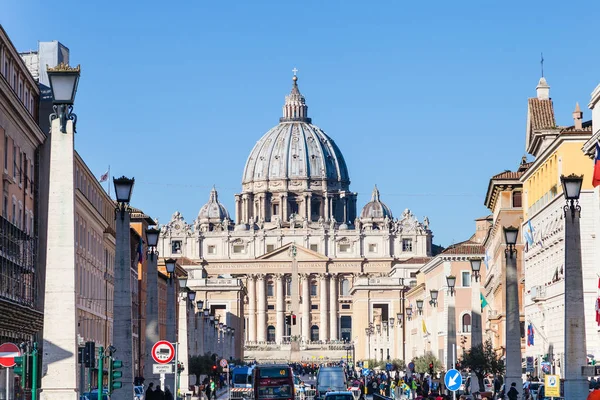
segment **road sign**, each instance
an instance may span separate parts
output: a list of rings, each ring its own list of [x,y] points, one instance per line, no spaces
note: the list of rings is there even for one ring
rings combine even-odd
[[[369,376],[370,372],[371,371],[367,368],[364,368],[362,371],[363,376]]]
[[[0,345],[0,365],[7,368],[13,367],[15,364],[14,358],[20,356],[21,354],[19,347],[13,343],[8,342]]]
[[[159,364],[166,364],[170,363],[173,359],[175,354],[175,350],[173,345],[169,341],[162,340],[155,343],[152,349],[152,356],[155,362]]]
[[[560,397],[560,377],[557,375],[545,375],[545,391],[544,395],[547,397]]]
[[[534,358],[530,356],[526,357],[526,372],[534,372]]]
[[[449,369],[445,375],[444,381],[446,386],[448,390],[453,391],[457,391],[460,387],[462,383],[462,377],[460,373],[460,372],[455,369]]]
[[[414,363],[412,362],[411,361],[408,365],[408,369],[411,371],[414,371],[415,367]]]
[[[226,359],[221,359],[220,361],[220,365],[222,368],[226,368],[228,365],[228,363]]]
[[[153,364],[153,374],[172,374],[173,372],[173,364]]]

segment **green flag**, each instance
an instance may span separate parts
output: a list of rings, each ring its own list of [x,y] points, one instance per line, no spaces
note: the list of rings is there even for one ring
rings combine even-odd
[[[483,310],[488,304],[488,303],[483,294],[481,292],[480,294],[481,309],[483,312]]]

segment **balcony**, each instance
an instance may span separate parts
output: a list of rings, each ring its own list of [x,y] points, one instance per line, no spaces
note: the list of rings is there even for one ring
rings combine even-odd
[[[545,286],[537,285],[538,286],[533,286],[530,291],[531,299],[532,301],[537,302],[542,301],[546,299],[546,288]]]

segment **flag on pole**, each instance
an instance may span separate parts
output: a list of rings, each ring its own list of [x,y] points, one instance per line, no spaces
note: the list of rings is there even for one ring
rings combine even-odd
[[[427,335],[428,333],[424,319],[422,321],[422,327],[423,333]]]
[[[143,242],[141,238],[140,241],[138,243],[137,253],[138,255],[138,261],[139,263],[143,263],[143,249],[142,244]]]
[[[530,346],[534,346],[534,328],[532,324],[533,323],[529,323],[527,330],[527,345]]]
[[[485,306],[489,305],[489,304],[482,293],[480,293],[481,310],[484,311],[482,310],[486,307]]]
[[[109,172],[108,170],[107,172],[101,175],[99,179],[99,182],[102,183],[107,181],[108,180]]]
[[[486,266],[486,270],[489,270],[490,267],[489,263],[490,265],[491,258],[489,254],[489,252],[486,248],[485,256],[483,262],[484,260],[484,265]]]
[[[526,229],[524,233],[525,238],[529,246],[533,245],[534,243],[534,228],[532,227],[531,220],[529,220]]]
[[[600,185],[600,144],[596,142],[596,153],[592,184],[594,188]]]

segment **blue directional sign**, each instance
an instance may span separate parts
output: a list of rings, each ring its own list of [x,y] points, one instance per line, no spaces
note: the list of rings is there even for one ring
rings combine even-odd
[[[460,372],[455,369],[449,369],[445,375],[444,381],[446,386],[448,390],[453,391],[457,391],[460,387],[462,383],[462,377],[460,373]]]
[[[362,371],[363,376],[369,376],[370,372],[371,371],[367,368],[364,368]]]

